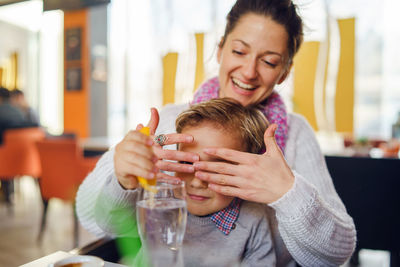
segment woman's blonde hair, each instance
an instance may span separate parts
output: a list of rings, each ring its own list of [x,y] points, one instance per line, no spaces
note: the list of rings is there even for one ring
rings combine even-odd
[[[196,127],[205,122],[210,123],[216,127],[240,139],[243,144],[243,151],[253,153],[259,153],[265,149],[264,140],[264,132],[268,126],[268,122],[260,109],[255,106],[251,105],[244,107],[236,100],[229,98],[219,98],[193,105],[187,110],[181,113],[176,120],[176,129],[177,133],[181,133],[186,127]]]

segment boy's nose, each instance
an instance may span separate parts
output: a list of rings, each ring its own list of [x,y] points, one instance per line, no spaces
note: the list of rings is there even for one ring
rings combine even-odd
[[[190,186],[193,188],[205,189],[208,188],[208,183],[199,179],[195,177],[190,181]]]

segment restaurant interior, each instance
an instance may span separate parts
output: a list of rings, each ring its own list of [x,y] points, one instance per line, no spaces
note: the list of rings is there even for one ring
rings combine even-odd
[[[104,152],[116,145],[130,129],[149,120],[151,106],[159,109],[168,104],[189,102],[195,90],[205,80],[216,75],[218,67],[216,57],[217,45],[223,33],[226,15],[233,4],[233,0],[23,0],[0,0],[0,86],[11,92],[22,91],[24,105],[33,115],[35,122],[29,127],[5,129],[1,125],[0,162],[0,266],[19,266],[59,251],[77,253],[82,248],[86,251],[98,242],[98,238],[84,229],[76,219],[74,211],[74,196],[79,185]],[[304,43],[296,56],[288,79],[275,88],[283,97],[288,110],[303,115],[313,128],[325,157],[335,188],[355,222],[358,242],[356,254],[345,266],[379,267],[400,266],[400,198],[398,193],[400,172],[400,61],[398,16],[399,0],[294,0],[305,23]]]

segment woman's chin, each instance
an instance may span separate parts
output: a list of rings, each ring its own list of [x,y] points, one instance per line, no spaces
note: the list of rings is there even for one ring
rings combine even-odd
[[[246,106],[250,104],[252,104],[252,99],[244,96],[243,95],[233,94],[228,96],[226,96],[232,98],[239,102],[242,106]]]

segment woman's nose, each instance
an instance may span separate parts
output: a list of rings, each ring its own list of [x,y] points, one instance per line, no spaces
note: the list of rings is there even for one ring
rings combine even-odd
[[[255,79],[257,76],[257,59],[253,58],[248,58],[243,67],[242,68],[242,74],[244,77],[245,78],[249,80]]]
[[[194,177],[190,182],[190,186],[193,188],[204,189],[208,188],[208,183],[199,179]]]

